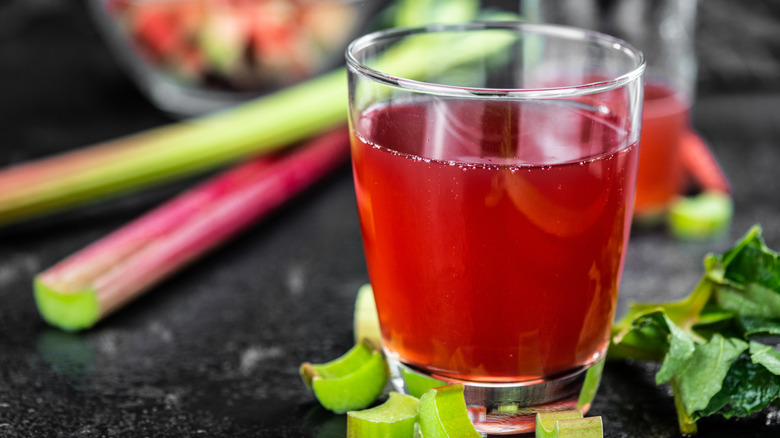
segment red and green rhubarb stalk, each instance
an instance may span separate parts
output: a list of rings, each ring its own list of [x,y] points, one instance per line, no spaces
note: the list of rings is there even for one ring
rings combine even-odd
[[[261,157],[247,162],[209,180],[152,211],[144,216],[78,252],[37,276],[34,283],[36,303],[43,318],[52,325],[70,331],[88,328],[206,252],[229,239],[252,224],[347,160],[349,153],[349,140],[346,128],[340,128],[303,145],[288,154],[277,157]]]

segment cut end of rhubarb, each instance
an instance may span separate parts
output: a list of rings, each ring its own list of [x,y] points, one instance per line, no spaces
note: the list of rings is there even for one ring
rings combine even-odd
[[[390,391],[389,398],[382,404],[369,409],[347,412],[347,438],[385,437],[404,438],[412,438],[414,434],[419,402],[417,398]]]
[[[45,321],[51,325],[60,329],[71,332],[91,328],[100,318],[99,305],[95,291],[91,289],[86,289],[78,292],[68,293],[61,293],[46,284],[39,277],[34,280],[34,295],[39,312]]]
[[[364,409],[369,405],[382,393],[388,378],[386,365],[382,353],[376,345],[368,340],[363,340],[342,356],[327,363],[319,364],[303,363],[298,371],[306,387],[312,391],[323,407],[339,414],[349,411]]]
[[[457,437],[462,438],[481,438],[480,434],[475,428],[470,420],[464,396],[462,384],[455,384],[432,389],[427,392],[420,398],[418,412],[420,432],[424,438]]]
[[[603,425],[601,417],[590,417],[584,418],[581,412],[577,410],[570,411],[542,412],[537,414],[536,421],[536,438],[603,438]]]
[[[355,302],[353,325],[353,330],[355,342],[359,342],[363,339],[368,339],[380,345],[382,341],[381,333],[376,305],[372,287],[370,284],[364,284],[358,291]]]
[[[669,229],[675,237],[682,240],[697,241],[714,240],[724,236],[728,233],[733,215],[733,201],[728,193],[713,191],[708,191],[692,197],[682,197],[675,201],[669,212]]]

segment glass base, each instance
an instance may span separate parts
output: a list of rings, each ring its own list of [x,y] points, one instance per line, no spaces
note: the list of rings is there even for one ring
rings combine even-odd
[[[494,384],[484,384],[472,381],[462,381],[430,374],[402,363],[391,354],[387,354],[392,384],[396,391],[418,397],[429,389],[443,385],[460,383],[464,385],[464,396],[469,415],[474,426],[481,434],[502,435],[532,433],[535,429],[536,413],[543,412],[579,409],[586,414],[597,390],[604,364],[603,358],[587,366],[582,367],[570,373],[549,378],[525,382]]]

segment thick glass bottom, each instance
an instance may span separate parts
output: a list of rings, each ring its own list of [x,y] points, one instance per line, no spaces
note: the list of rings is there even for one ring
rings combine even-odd
[[[464,396],[471,421],[481,434],[502,435],[529,433],[534,432],[536,413],[541,412],[580,409],[584,414],[588,410],[598,387],[604,363],[604,358],[568,373],[534,381],[496,384],[484,384],[472,381],[460,381],[430,374],[402,363],[391,354],[387,354],[392,384],[396,391],[419,397],[428,389],[443,385],[460,383],[464,385]]]

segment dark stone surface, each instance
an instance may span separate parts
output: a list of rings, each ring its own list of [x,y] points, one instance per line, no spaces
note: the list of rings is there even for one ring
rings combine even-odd
[[[187,181],[47,219],[0,230],[0,437],[343,437],[345,429],[344,417],[331,415],[320,409],[298,379],[297,365],[304,360],[325,361],[340,355],[352,345],[351,314],[355,291],[366,279],[351,178],[346,168],[234,241],[215,251],[86,333],[66,334],[47,327],[38,316],[31,293],[31,276],[145,211],[192,183]],[[127,134],[169,121],[138,94],[107,53],[80,4],[38,0],[36,9],[25,9],[17,1],[0,6],[0,166]],[[723,249],[755,223],[762,223],[768,246],[780,250],[780,183],[776,174],[780,159],[780,95],[775,77],[766,90],[757,87],[778,60],[764,59],[770,70],[760,70],[761,80],[744,79],[745,71],[710,70],[724,60],[708,62],[704,90],[695,109],[695,124],[713,146],[733,184],[737,210],[731,235],[719,242],[695,245],[676,242],[659,230],[633,234],[623,280],[621,312],[629,300],[662,300],[686,295],[699,278],[703,254]],[[609,362],[591,414],[604,416],[606,437],[678,437],[670,389],[653,384],[654,364]],[[780,410],[775,407],[742,420],[707,419],[699,423],[701,437],[777,437],[780,431]],[[727,82],[728,75],[738,75],[738,82]]]

